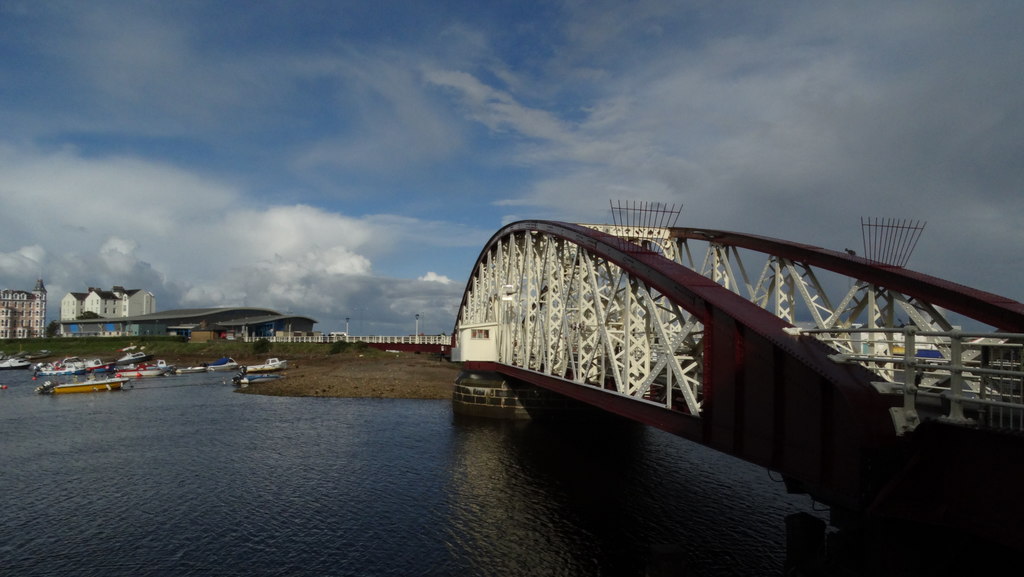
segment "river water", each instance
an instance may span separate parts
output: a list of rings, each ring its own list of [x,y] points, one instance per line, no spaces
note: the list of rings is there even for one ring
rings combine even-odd
[[[238,394],[222,374],[183,375],[136,380],[129,391],[54,396],[37,395],[29,372],[3,371],[0,380],[0,466],[0,575],[195,576],[643,576],[656,547],[677,546],[691,576],[782,575],[785,554],[784,516],[800,511],[826,518],[806,497],[789,495],[766,471],[649,427],[618,421],[587,424],[513,423],[456,419],[449,401],[291,398]]]

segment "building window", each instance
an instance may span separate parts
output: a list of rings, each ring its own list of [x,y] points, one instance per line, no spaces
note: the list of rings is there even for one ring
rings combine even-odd
[[[489,339],[489,329],[471,329],[471,339]]]

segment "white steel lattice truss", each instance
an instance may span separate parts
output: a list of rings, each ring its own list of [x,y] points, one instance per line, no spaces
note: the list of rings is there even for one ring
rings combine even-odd
[[[702,400],[703,326],[697,319],[622,268],[569,241],[537,231],[512,233],[497,240],[474,274],[458,324],[496,326],[497,361],[641,400],[699,415]],[[620,226],[586,225],[634,242],[638,251],[658,252],[668,259],[691,268],[794,325],[820,330],[814,336],[828,342],[838,353],[856,357],[884,381],[902,381],[899,360],[904,356],[902,334],[893,328],[910,327],[921,333],[950,332],[954,327],[938,308],[904,294],[846,277],[824,284],[811,266],[774,255],[750,251],[723,244],[673,238],[670,229],[647,229],[641,234]],[[963,366],[976,360],[980,349],[951,351],[951,340],[937,336],[925,344],[946,359],[957,353]],[[939,370],[925,373],[921,386],[944,385],[951,373]],[[747,261],[758,261],[759,276],[749,276]],[[839,297],[829,297],[825,284]]]
[[[841,353],[877,356],[902,355],[901,335],[897,332],[870,333],[870,329],[892,329],[897,327],[912,326],[920,332],[952,331],[951,322],[935,307],[912,297],[858,280],[845,278],[830,285],[833,289],[846,287],[846,292],[832,300],[814,269],[807,264],[774,255],[740,250],[730,245],[673,238],[670,229],[646,230],[643,237],[630,237],[626,229],[601,225],[587,225],[604,232],[623,236],[699,273],[794,325],[803,325],[818,329],[842,329],[835,333],[816,333],[818,338],[826,341]],[[886,380],[892,381],[897,377],[893,363],[864,363]],[[746,261],[763,259],[758,277],[751,278]],[[950,344],[939,340],[932,344],[948,359]],[[859,327],[865,331],[859,338],[851,338],[848,330]],[[703,260],[697,261],[693,255],[702,253],[703,244]]]
[[[757,280],[751,283],[739,251],[734,247],[709,243],[705,259],[698,272],[737,293],[793,325],[803,325],[818,329],[842,329],[834,333],[820,332],[817,337],[828,342],[842,354],[868,354],[875,357],[902,355],[903,343],[899,332],[871,332],[871,329],[889,329],[911,326],[922,332],[952,331],[952,324],[937,308],[907,295],[855,279],[844,279],[848,289],[834,301],[829,296],[814,269],[809,265],[774,255],[760,255],[766,259]],[[864,363],[887,381],[896,380],[895,364],[884,362]],[[933,342],[936,349],[948,359],[951,348],[948,342]],[[862,328],[859,338],[853,339],[847,331],[854,328]]]
[[[533,232],[516,232],[498,240],[475,271],[460,318],[460,325],[495,325],[498,362],[593,386],[642,401],[699,414],[701,399],[701,361],[699,354],[703,328],[693,317],[620,267],[560,237]]]

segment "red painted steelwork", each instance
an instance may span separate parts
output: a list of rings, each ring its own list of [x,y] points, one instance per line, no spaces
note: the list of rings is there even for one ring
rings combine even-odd
[[[698,417],[640,402],[593,387],[582,386],[560,379],[556,379],[544,374],[520,368],[493,362],[466,362],[463,367],[470,372],[496,372],[586,403],[630,419],[650,425],[685,438],[696,439],[702,438],[702,424]]]
[[[891,404],[870,386],[872,375],[860,366],[836,364],[826,357],[833,351],[815,338],[790,336],[782,330],[791,325],[694,271],[619,238],[577,225],[548,221],[524,221],[508,225],[495,234],[481,253],[474,271],[499,239],[515,233],[537,231],[567,240],[619,266],[695,316],[704,324],[704,401],[699,428],[690,416],[657,407],[638,407],[644,403],[592,387],[577,385],[514,367],[488,365],[492,369],[664,429],[748,461],[777,471],[825,503],[862,510],[893,473],[886,465],[899,448],[888,410]]]
[[[945,308],[989,325],[1002,332],[1024,332],[1024,303],[903,268],[880,264],[864,258],[814,246],[766,237],[726,231],[689,228],[672,228],[673,237],[711,242],[767,253],[828,270],[906,294],[927,303]]]

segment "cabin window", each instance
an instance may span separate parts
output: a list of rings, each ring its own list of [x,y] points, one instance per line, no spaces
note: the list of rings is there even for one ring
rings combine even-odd
[[[471,334],[471,339],[489,339],[489,329],[472,329]]]

